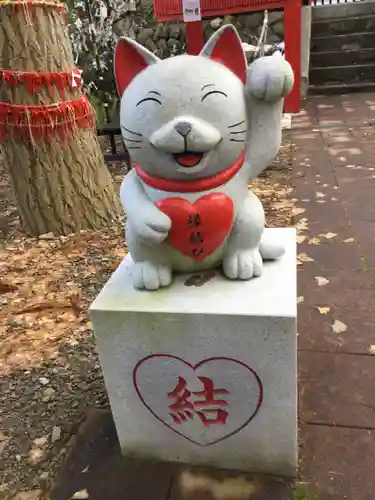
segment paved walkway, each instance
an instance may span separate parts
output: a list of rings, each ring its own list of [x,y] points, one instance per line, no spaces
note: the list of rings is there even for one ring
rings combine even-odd
[[[294,182],[299,214],[299,327],[300,435],[301,450],[300,479],[307,484],[300,487],[299,494],[291,492],[290,485],[286,482],[249,476],[235,480],[236,474],[215,474],[194,476],[178,467],[163,465],[126,464],[121,458],[115,431],[109,412],[92,412],[79,433],[66,467],[59,480],[53,500],[67,500],[79,491],[77,498],[89,498],[93,500],[113,500],[126,497],[130,500],[287,500],[375,500],[375,355],[375,308],[375,161],[375,127],[361,126],[366,121],[375,120],[375,94],[317,98],[310,101],[306,112],[293,120],[293,140],[297,147],[294,157]]]
[[[306,113],[293,119],[293,135],[297,150],[294,156],[294,184],[298,207],[306,210],[299,215],[300,236],[299,255],[303,262],[299,267],[299,358],[301,453],[300,476],[311,483],[318,500],[373,500],[375,496],[375,300],[374,292],[375,270],[375,127],[363,126],[363,122],[375,121],[375,94],[357,94],[359,95],[321,97],[310,100]]]

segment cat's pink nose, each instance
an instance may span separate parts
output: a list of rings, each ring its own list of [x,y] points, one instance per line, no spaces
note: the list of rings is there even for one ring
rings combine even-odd
[[[185,121],[181,121],[174,125],[176,131],[182,136],[185,137],[189,134],[192,128],[191,124]]]

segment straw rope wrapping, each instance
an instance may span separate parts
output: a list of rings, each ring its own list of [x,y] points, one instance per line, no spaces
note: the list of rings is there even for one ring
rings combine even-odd
[[[0,149],[11,177],[22,221],[27,232],[36,235],[52,231],[56,234],[66,234],[89,228],[95,229],[111,223],[120,212],[118,198],[114,191],[111,178],[105,165],[92,123],[88,117],[88,128],[74,127],[74,133],[67,137],[61,136],[55,126],[53,135],[46,140],[34,133],[32,116],[29,110],[24,122],[29,125],[28,135],[31,140],[27,141],[10,125],[0,143]],[[1,8],[7,4],[0,0],[0,46],[2,50],[2,68],[16,71],[40,73],[71,73],[75,68],[67,27],[63,22],[59,8],[54,8],[59,2],[16,2],[17,6],[26,4],[26,9]],[[55,106],[61,99],[59,88],[42,83],[37,92],[29,93],[24,85],[11,86],[0,82],[0,101],[2,105],[37,106]],[[64,92],[66,103],[82,99],[81,87],[67,87]],[[27,10],[33,10],[33,18],[25,16]],[[70,120],[69,109],[66,120]],[[35,8],[29,9],[31,3]]]
[[[15,15],[17,12],[22,11],[28,24],[30,24],[34,16],[35,9],[39,7],[45,8],[49,8],[57,10],[63,18],[65,23],[67,22],[68,18],[68,13],[67,6],[64,4],[59,2],[38,0],[0,0],[0,8],[10,7]]]

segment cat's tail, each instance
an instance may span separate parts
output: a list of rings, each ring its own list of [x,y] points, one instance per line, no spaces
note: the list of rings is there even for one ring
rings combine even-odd
[[[259,249],[261,255],[263,260],[275,260],[281,257],[285,253],[285,249],[282,245],[278,243],[271,237],[270,233],[266,229],[263,233]]]

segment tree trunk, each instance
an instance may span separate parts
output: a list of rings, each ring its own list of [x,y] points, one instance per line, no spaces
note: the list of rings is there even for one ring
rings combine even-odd
[[[119,200],[113,186],[111,177],[105,164],[96,135],[94,126],[87,127],[76,124],[72,135],[64,138],[56,130],[49,139],[33,136],[32,127],[28,138],[17,136],[14,126],[5,126],[6,133],[1,139],[1,150],[12,181],[22,222],[25,230],[35,236],[45,233],[67,234],[84,229],[98,229],[113,222],[120,214]],[[46,2],[41,2],[15,9],[15,3],[0,5],[0,46],[2,50],[0,68],[28,72],[73,72],[74,64],[67,28],[62,13],[54,6],[55,0]],[[0,101],[14,105],[47,105],[76,100],[82,97],[81,87],[68,87],[62,93],[53,85],[40,84],[36,92],[29,91],[24,83],[7,84],[3,77],[0,81]],[[8,121],[3,115],[1,121]]]

